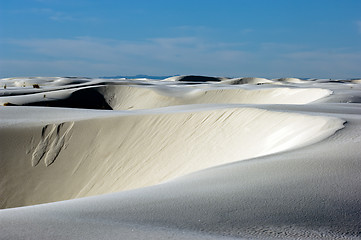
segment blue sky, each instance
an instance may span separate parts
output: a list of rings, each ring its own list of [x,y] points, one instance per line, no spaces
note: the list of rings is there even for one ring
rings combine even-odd
[[[361,77],[361,0],[225,0],[221,1],[207,0],[132,0],[128,1],[116,0],[2,0],[0,4],[0,77],[31,76],[86,76],[90,77],[140,74],[159,75],[194,74],[220,76],[291,77],[346,78]]]

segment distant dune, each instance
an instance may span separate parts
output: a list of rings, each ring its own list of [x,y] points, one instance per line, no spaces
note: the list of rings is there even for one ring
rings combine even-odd
[[[150,79],[143,75],[130,79],[124,78],[32,77],[0,79],[0,209],[0,239],[270,239],[359,239],[361,235],[361,148],[361,81],[357,79],[345,79],[341,80],[284,78],[274,79],[242,77],[230,78],[192,75]]]

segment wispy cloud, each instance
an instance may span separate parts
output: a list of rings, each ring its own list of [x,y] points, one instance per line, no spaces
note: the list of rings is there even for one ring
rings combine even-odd
[[[341,78],[348,77],[359,77],[361,73],[359,69],[361,62],[361,52],[351,52],[344,49],[334,49],[332,50],[318,50],[298,51],[286,53],[282,54],[274,63],[278,66],[287,66],[287,70],[298,74],[298,76],[319,77]]]
[[[352,52],[346,49],[319,50],[311,49],[301,45],[274,43],[267,43],[259,44],[257,50],[248,50],[245,44],[234,42],[213,42],[206,39],[195,37],[163,38],[153,38],[140,41],[123,41],[111,39],[79,37],[70,39],[44,39],[8,40],[6,44],[16,48],[26,59],[22,58],[2,59],[2,67],[6,72],[5,76],[12,76],[21,71],[38,75],[74,75],[93,76],[121,74],[137,74],[141,73],[154,74],[196,74],[234,76],[248,76],[281,77],[287,76],[302,77],[355,77],[360,74],[361,52]]]
[[[230,48],[225,44],[212,44],[202,39],[191,37],[183,37],[181,38],[155,38],[136,42],[132,41],[120,41],[108,39],[83,38],[67,39],[45,39],[9,40],[8,44],[16,45],[18,49],[28,56],[33,56],[39,61],[46,59],[49,62],[53,61],[55,65],[60,63],[56,61],[67,61],[71,62],[78,61],[79,69],[83,68],[84,64],[79,63],[88,63],[100,72],[108,71],[113,67],[113,73],[120,71],[127,73],[138,73],[142,72],[158,74],[161,73],[178,73],[182,71],[186,73],[202,73],[216,74],[217,70],[223,68],[229,70],[239,64],[247,61],[246,53],[240,50]]]
[[[60,21],[58,22],[65,21],[73,21],[78,20],[72,16],[62,12],[53,12],[49,17],[51,20],[56,21]]]
[[[59,22],[72,21],[88,21],[86,22],[93,21],[97,21],[97,19],[93,17],[83,17],[71,15],[69,13],[60,11],[53,10],[52,8],[29,8],[27,9],[22,9],[12,10],[11,13],[14,14],[25,15],[23,14],[30,15],[37,15],[45,17],[50,20]]]
[[[192,35],[192,36],[200,34],[204,34],[209,33],[214,31],[216,31],[208,26],[196,25],[179,25],[181,26],[176,26],[171,28],[171,30],[175,33],[181,34],[184,35]]]

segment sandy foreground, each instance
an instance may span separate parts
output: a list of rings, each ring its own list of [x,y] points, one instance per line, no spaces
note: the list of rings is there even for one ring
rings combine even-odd
[[[162,80],[142,79],[97,79],[66,77],[0,78],[0,239],[251,239],[361,239],[361,80],[300,79],[294,78],[271,79],[257,78],[221,78],[194,76],[180,76]]]

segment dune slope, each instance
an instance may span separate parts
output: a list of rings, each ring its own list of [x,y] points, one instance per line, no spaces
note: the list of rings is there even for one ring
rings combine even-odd
[[[318,117],[291,113],[281,113],[251,108],[231,108],[187,113],[153,114],[143,114],[103,117],[89,120],[49,123],[38,126],[0,128],[1,139],[2,165],[1,174],[8,182],[2,190],[2,207],[13,207],[82,197],[153,185],[169,179],[212,166],[264,155],[299,147],[318,141],[332,134],[343,126],[343,121],[335,118]],[[3,109],[3,114],[17,110],[13,108]],[[16,146],[15,150],[9,146]]]

